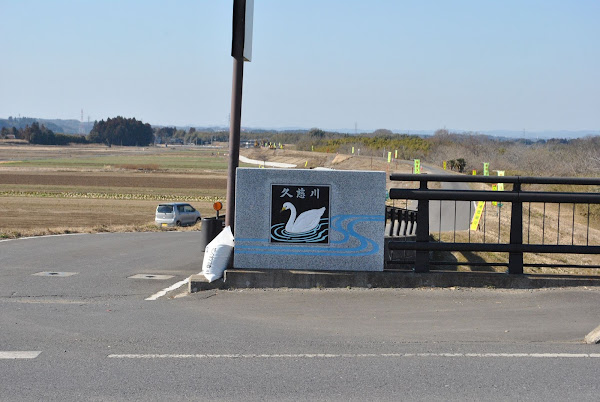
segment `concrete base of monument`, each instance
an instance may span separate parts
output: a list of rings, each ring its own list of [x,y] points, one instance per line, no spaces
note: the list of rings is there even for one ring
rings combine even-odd
[[[321,288],[408,288],[431,287],[463,287],[517,289],[529,289],[561,287],[600,286],[600,277],[585,277],[534,275],[511,275],[504,273],[435,271],[427,273],[416,273],[409,271],[360,272],[352,271],[306,271],[278,269],[255,270],[247,269],[227,269],[224,279],[209,284],[202,275],[193,275],[190,279],[190,292],[213,289],[270,288],[298,288],[302,289]]]

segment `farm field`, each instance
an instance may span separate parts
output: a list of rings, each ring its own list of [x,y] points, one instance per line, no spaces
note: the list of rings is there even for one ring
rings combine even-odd
[[[167,147],[109,147],[96,145],[80,146],[39,146],[20,144],[8,144],[0,142],[0,238],[12,238],[25,236],[62,233],[112,231],[142,231],[159,230],[153,226],[155,206],[161,202],[183,201],[191,203],[205,217],[216,215],[212,207],[215,201],[225,202],[226,195],[228,158],[226,144],[219,144],[213,148],[171,146]],[[362,157],[292,150],[241,149],[241,154],[251,159],[291,163],[304,167],[334,167],[338,169],[363,169],[384,170],[391,168],[395,171],[410,172],[411,164],[398,162],[390,166],[382,158]],[[176,230],[199,230],[199,226]]]
[[[159,202],[182,201],[189,202],[201,211],[202,216],[214,216],[213,203],[218,200],[224,201],[226,193],[226,175],[227,157],[223,149],[184,149],[151,147],[143,148],[83,146],[49,147],[21,145],[0,145],[0,237],[5,238],[58,233],[110,231],[140,231],[157,230],[153,224],[155,207]],[[198,226],[181,230],[198,230]]]

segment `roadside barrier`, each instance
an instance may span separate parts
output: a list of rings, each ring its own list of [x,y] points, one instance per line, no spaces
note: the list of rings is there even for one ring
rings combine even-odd
[[[582,254],[600,254],[600,244],[590,244],[590,206],[600,204],[600,193],[578,192],[524,191],[523,186],[567,185],[600,186],[600,178],[567,178],[504,176],[490,176],[390,174],[391,181],[411,181],[421,183],[418,189],[391,188],[390,199],[418,201],[418,212],[416,218],[416,241],[392,239],[388,245],[390,250],[410,250],[415,252],[414,261],[388,261],[388,264],[413,264],[415,272],[428,272],[431,265],[482,266],[507,266],[509,274],[523,274],[523,267],[541,267],[600,268],[597,264],[561,264],[524,263],[523,253]],[[435,261],[431,259],[430,252],[447,252],[451,251],[470,252],[508,252],[508,262],[466,261],[461,262]],[[428,189],[428,182],[459,182],[484,184],[501,183],[507,185],[507,191]],[[457,230],[457,202],[468,201],[468,215],[470,230]],[[453,230],[442,230],[442,213],[443,203],[454,203]],[[430,228],[430,206],[432,200],[439,208],[440,219],[438,228]],[[473,206],[474,201],[478,202],[477,206]]]

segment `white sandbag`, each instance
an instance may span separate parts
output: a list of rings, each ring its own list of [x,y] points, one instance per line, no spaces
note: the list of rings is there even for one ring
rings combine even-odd
[[[233,252],[234,242],[234,238],[232,234],[230,226],[228,226],[206,246],[202,267],[202,273],[210,283],[211,282],[223,277],[223,274],[228,264]]]

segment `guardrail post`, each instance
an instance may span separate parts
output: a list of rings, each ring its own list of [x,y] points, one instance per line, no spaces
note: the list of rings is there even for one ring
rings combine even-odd
[[[510,244],[523,245],[523,229],[522,225],[523,217],[522,201],[518,200],[512,202],[511,211],[510,242]],[[517,252],[509,252],[508,274],[523,274],[523,251]],[[518,194],[521,190],[521,185],[519,181],[513,185],[513,191]]]
[[[418,200],[418,209],[416,226],[416,242],[420,243],[429,242],[429,200]],[[429,250],[420,250],[416,251],[414,273],[422,273],[429,272]],[[420,181],[420,190],[427,190],[427,181]]]

